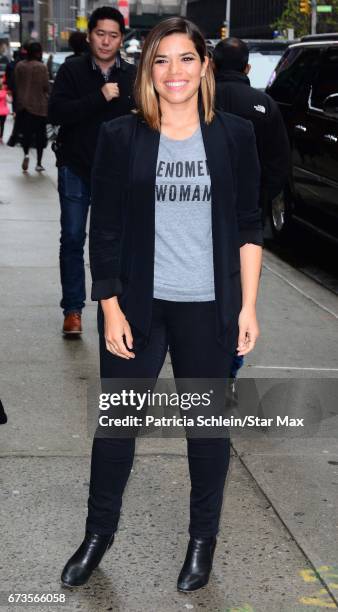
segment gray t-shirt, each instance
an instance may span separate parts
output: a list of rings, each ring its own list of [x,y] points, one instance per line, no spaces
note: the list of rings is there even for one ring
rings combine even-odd
[[[154,277],[154,298],[172,301],[210,301],[215,299],[211,215],[211,187],[210,178],[200,126],[191,137],[183,140],[173,140],[161,134],[157,163],[155,203],[155,254]]]

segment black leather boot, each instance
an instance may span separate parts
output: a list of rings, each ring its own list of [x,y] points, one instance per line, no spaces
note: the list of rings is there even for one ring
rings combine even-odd
[[[85,539],[77,550],[64,567],[61,577],[62,584],[67,587],[80,586],[86,583],[94,570],[99,564],[104,554],[111,546],[114,539],[114,535],[102,535],[86,532]]]
[[[208,583],[209,577],[212,567],[213,557],[216,544],[216,537],[209,538],[191,538],[189,542],[186,557],[178,579],[177,587],[179,591],[187,592],[194,591],[204,586]]]

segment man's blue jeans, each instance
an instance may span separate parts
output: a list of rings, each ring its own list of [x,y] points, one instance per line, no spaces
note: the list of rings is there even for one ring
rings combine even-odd
[[[85,304],[86,295],[85,284],[84,251],[84,247],[86,236],[86,225],[90,200],[90,191],[89,186],[66,166],[61,166],[58,173],[58,187],[61,210],[60,269],[62,292],[62,299],[60,303],[65,315],[71,312],[81,312]]]
[[[239,370],[243,365],[244,363],[244,356],[239,356],[236,354],[233,359],[231,370],[231,378],[236,378]]]

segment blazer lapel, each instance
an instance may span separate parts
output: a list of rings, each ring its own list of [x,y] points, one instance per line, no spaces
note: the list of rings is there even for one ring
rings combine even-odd
[[[210,173],[212,197],[213,220],[217,214],[217,223],[220,217],[228,218],[234,206],[234,186],[232,174],[232,167],[227,135],[225,131],[223,122],[221,122],[216,114],[214,119],[209,125],[205,123],[201,116],[201,127],[208,165]]]
[[[201,117],[201,127],[209,170],[210,171],[212,202],[212,223],[214,254],[214,266],[216,272],[219,264],[222,260],[222,274],[231,272],[231,262],[225,261],[225,257],[229,252],[224,243],[230,239],[229,235],[230,229],[235,221],[235,196],[234,185],[228,140],[228,135],[226,132],[224,124],[216,114],[212,122],[208,126]],[[218,279],[214,278],[217,284]]]
[[[128,289],[128,316],[138,330],[147,336],[151,324],[153,289],[154,252],[155,238],[155,193],[156,171],[160,134],[148,126],[145,121],[138,119],[133,148],[133,160],[131,172],[131,210],[133,230],[131,251],[132,255],[130,281],[130,285]]]
[[[227,321],[232,308],[231,304],[232,294],[230,290],[230,274],[239,269],[239,260],[233,261],[231,254],[237,250],[232,248],[233,242],[237,242],[236,235],[232,232],[236,225],[235,191],[227,132],[223,120],[216,113],[212,122],[208,126],[201,116],[201,127],[210,175],[211,183],[213,251],[215,291],[217,310],[217,325],[219,338],[225,342],[226,330],[223,323]]]

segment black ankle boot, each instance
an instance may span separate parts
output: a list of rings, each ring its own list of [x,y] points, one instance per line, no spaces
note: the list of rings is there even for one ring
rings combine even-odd
[[[64,567],[61,577],[62,584],[67,587],[80,586],[86,583],[94,569],[98,566],[104,554],[111,546],[114,539],[114,535],[102,535],[86,532],[85,539],[77,550]]]
[[[194,591],[204,586],[208,583],[209,577],[212,567],[213,557],[216,544],[216,537],[209,538],[191,538],[189,542],[186,557],[178,579],[177,587],[179,591],[187,592]]]

